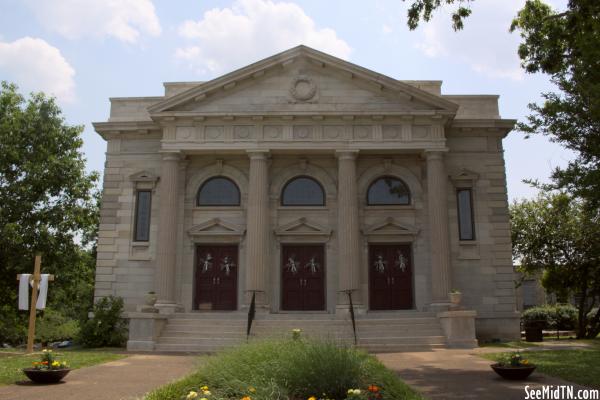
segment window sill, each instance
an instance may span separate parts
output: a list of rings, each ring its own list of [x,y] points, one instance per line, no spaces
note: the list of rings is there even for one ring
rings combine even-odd
[[[241,211],[244,209],[240,206],[196,206],[191,209],[194,211]]]
[[[477,246],[478,244],[477,240],[459,240],[459,245],[462,246]]]
[[[411,210],[409,211],[415,210],[415,209],[414,205],[367,205],[363,207],[364,209],[369,211],[374,210]]]
[[[148,241],[132,241],[131,246],[134,247],[148,247],[150,246],[150,242]]]
[[[330,209],[326,206],[278,206],[278,210],[326,210]]]

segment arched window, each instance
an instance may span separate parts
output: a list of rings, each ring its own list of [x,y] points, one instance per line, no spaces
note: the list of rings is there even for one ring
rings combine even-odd
[[[281,206],[321,206],[325,205],[325,194],[321,184],[311,177],[303,176],[296,177],[287,182],[282,191],[281,202]]]
[[[236,184],[230,179],[222,176],[218,176],[209,179],[203,183],[198,192],[197,199],[197,206],[240,206],[240,192]]]
[[[396,177],[385,176],[378,178],[372,182],[368,189],[367,196],[367,205],[406,205],[410,204],[410,191],[404,182]]]

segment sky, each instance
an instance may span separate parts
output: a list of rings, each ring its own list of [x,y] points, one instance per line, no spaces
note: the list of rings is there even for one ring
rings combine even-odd
[[[464,31],[454,32],[451,27],[450,9],[438,10],[430,22],[422,24],[416,31],[409,31],[406,24],[407,3],[397,0],[281,0],[4,0],[0,0],[0,79],[17,83],[22,92],[43,91],[56,97],[63,110],[67,123],[85,126],[83,137],[88,170],[103,171],[106,143],[93,129],[91,122],[108,120],[110,97],[163,95],[163,81],[205,81],[302,43],[399,80],[443,80],[442,93],[447,94],[499,94],[501,117],[522,120],[528,114],[527,103],[540,101],[540,93],[554,89],[547,76],[540,74],[526,74],[520,67],[517,50],[520,39],[517,33],[508,33],[508,26],[525,0],[477,0],[471,3],[472,16],[466,20]],[[511,132],[504,142],[509,199],[532,198],[537,192],[522,179],[547,181],[552,169],[566,164],[574,155],[541,135],[526,140],[520,132]],[[547,0],[556,10],[564,10],[566,0]]]

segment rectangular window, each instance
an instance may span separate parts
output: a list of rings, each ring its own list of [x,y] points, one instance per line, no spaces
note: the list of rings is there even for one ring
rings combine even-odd
[[[141,190],[137,191],[136,200],[135,226],[134,233],[134,241],[149,241],[150,225],[151,203],[151,190]]]
[[[475,238],[472,197],[472,191],[469,187],[464,189],[458,189],[457,192],[458,217],[459,227],[459,240],[474,240]]]

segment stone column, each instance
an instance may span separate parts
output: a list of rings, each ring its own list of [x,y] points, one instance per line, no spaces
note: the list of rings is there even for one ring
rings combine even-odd
[[[159,186],[160,205],[159,214],[155,284],[158,299],[155,305],[161,313],[172,313],[178,308],[175,298],[176,250],[177,242],[177,207],[180,153],[163,153]]]
[[[432,276],[432,304],[436,304],[445,305],[449,303],[448,294],[451,288],[449,245],[448,211],[447,190],[447,186],[448,176],[446,172],[444,157],[444,152],[440,151],[426,151],[427,167],[427,174],[428,204],[430,239]]]
[[[339,257],[338,257],[339,291],[354,291],[359,289],[360,245],[360,236],[356,166],[356,159],[359,151],[337,151],[336,153],[338,160],[338,219],[337,224],[338,246]]]
[[[269,230],[269,204],[268,151],[248,151],[250,162],[249,185],[247,213],[246,277],[246,288],[247,292],[257,291],[257,303],[264,305],[268,303],[266,289],[266,274],[267,268],[270,263]]]

